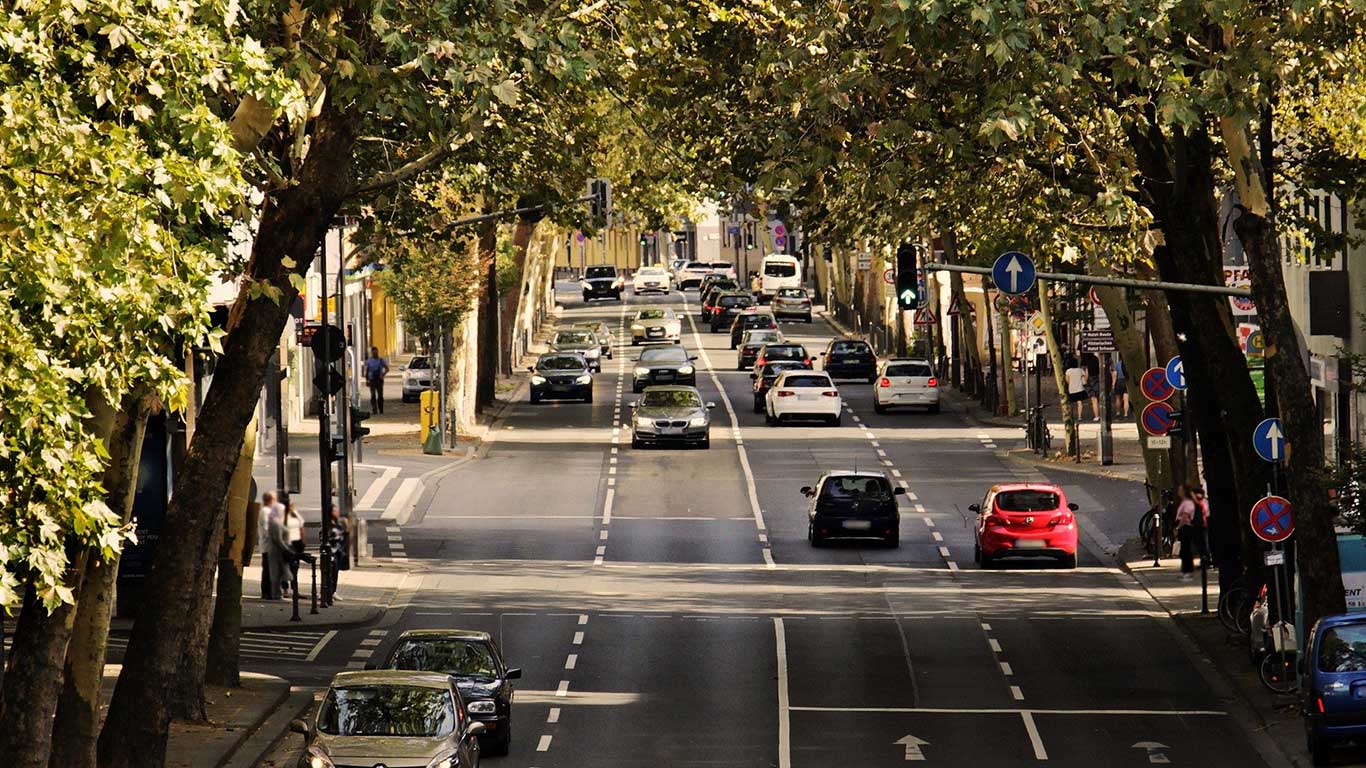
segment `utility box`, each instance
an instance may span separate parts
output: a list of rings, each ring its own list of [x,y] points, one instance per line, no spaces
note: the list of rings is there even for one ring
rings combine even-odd
[[[420,442],[424,445],[428,442],[430,430],[439,430],[439,392],[432,390],[426,390],[420,393]]]
[[[301,457],[295,456],[286,456],[284,461],[285,465],[285,492],[292,494],[298,494],[302,492],[303,480],[303,474],[302,461]]]

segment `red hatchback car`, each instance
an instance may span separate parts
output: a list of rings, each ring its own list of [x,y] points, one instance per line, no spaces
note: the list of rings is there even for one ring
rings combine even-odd
[[[1003,556],[1048,556],[1057,559],[1065,568],[1075,568],[1077,560],[1078,532],[1074,514],[1078,506],[1068,502],[1060,486],[1048,484],[1018,483],[992,486],[981,504],[973,504],[968,508],[977,514],[975,560],[984,568],[990,568]]]

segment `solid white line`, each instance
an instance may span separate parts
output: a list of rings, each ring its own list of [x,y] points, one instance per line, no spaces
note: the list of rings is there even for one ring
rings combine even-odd
[[[1012,696],[1016,701],[1024,701],[1024,695],[1020,686],[1011,685],[1010,689]]]
[[[602,521],[604,525],[610,525],[612,514],[612,505],[615,493],[614,489],[608,487],[604,503]]]
[[[569,680],[561,680],[558,685],[555,695],[557,697],[566,697],[568,692],[569,684]]]
[[[387,467],[379,478],[372,482],[366,492],[357,503],[357,507],[363,509],[372,507],[387,486],[401,471],[399,467]]]
[[[574,638],[573,636],[572,644],[577,646],[582,644],[584,640],[585,633],[581,631],[575,633]]]
[[[556,723],[558,722],[561,711],[559,707],[550,708],[546,723]]]
[[[338,630],[330,630],[321,638],[309,653],[305,659],[305,661],[311,662],[315,660],[323,648],[330,641],[338,634]]]
[[[1089,716],[1123,716],[1130,717],[1153,716],[1176,716],[1180,717],[1203,716],[1228,716],[1229,712],[1213,710],[1096,710],[1074,709],[1028,709],[1004,707],[998,708],[944,708],[922,707],[842,707],[790,706],[790,711],[845,713],[915,713],[940,714],[1023,714]]]
[[[406,478],[401,482],[397,491],[386,506],[381,516],[381,520],[400,520],[401,517],[406,519],[406,513],[411,511],[414,495],[420,492],[422,483],[419,478]]]
[[[552,736],[547,734],[540,736],[536,751],[541,752],[547,752],[552,742]]]
[[[771,549],[766,546],[761,549],[762,556],[766,565],[769,569],[776,569],[776,564],[772,557]]]
[[[569,654],[564,665],[564,669],[569,670],[575,669],[578,657],[577,654]]]
[[[790,704],[789,699],[787,655],[784,620],[776,617],[772,620],[774,624],[777,667],[778,729],[778,739],[779,743],[778,762],[779,768],[791,768]]]
[[[1026,710],[1020,713],[1034,749],[1035,756],[1037,760],[1048,760],[1048,756],[1031,712]]]

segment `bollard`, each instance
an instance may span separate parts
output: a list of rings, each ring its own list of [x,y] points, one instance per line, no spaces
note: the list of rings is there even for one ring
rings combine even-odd
[[[311,605],[310,614],[315,615],[319,613],[318,606],[317,562],[315,558],[314,560],[310,561],[312,586],[311,593]]]
[[[299,610],[299,594],[300,590],[297,581],[297,569],[294,575],[292,594],[292,615],[290,619],[291,622],[298,622],[302,621]]]

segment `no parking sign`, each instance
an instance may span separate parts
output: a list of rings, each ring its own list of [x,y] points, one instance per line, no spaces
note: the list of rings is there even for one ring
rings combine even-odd
[[[1154,367],[1147,370],[1141,378],[1141,388],[1145,397],[1154,402],[1162,402],[1168,400],[1176,391],[1168,380],[1166,369],[1158,367]]]

